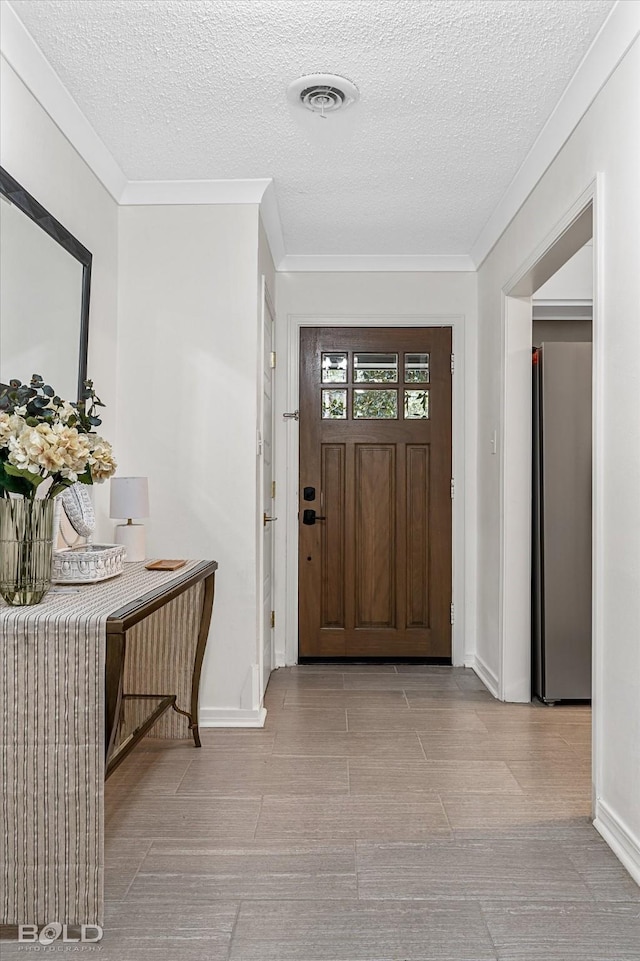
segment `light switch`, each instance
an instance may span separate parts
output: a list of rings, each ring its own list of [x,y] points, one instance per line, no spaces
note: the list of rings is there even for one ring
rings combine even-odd
[[[497,432],[494,428],[491,435],[491,452],[493,455],[497,454]]]

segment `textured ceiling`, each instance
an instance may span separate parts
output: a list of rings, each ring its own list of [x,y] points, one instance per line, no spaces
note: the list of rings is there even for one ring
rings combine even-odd
[[[274,177],[288,254],[462,254],[468,251],[526,155],[612,6],[611,0],[330,0],[243,0],[204,2],[187,0],[12,0],[13,7],[130,180],[258,178]],[[321,71],[343,74],[358,84],[362,100],[343,113],[324,120],[287,104],[286,85],[302,74]]]

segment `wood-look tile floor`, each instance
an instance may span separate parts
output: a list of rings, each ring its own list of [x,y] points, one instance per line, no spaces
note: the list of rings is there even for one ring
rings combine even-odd
[[[437,666],[326,665],[281,669],[272,675],[266,698],[268,713],[264,730],[205,730],[200,752],[189,742],[145,740],[106,784],[106,932],[99,956],[106,961],[532,961],[640,961],[640,891],[590,823],[590,710],[583,706],[504,705],[494,700],[471,671]]]

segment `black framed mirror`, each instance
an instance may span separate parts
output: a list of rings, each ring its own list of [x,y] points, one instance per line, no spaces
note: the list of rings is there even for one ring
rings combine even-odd
[[[79,399],[87,376],[87,365],[92,254],[26,190],[4,168],[0,167],[0,382],[6,383],[12,376],[28,382],[33,373],[41,374],[65,400]]]

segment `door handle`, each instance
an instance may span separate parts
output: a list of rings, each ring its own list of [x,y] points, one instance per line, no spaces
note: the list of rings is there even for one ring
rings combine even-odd
[[[277,520],[277,517],[274,517],[268,516],[265,511],[263,514],[263,526],[266,526],[266,524]]]
[[[317,515],[315,510],[311,509],[305,509],[303,512],[303,524],[308,525],[315,525],[316,521],[322,521],[326,520],[326,516]]]

